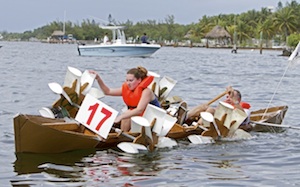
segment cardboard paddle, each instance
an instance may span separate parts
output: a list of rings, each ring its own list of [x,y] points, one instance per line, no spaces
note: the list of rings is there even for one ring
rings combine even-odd
[[[202,134],[203,135],[190,135],[189,140],[194,144],[199,144],[208,143],[214,142],[209,138],[208,141],[206,137],[211,137],[213,139],[217,139],[221,138],[222,135],[227,134],[229,130],[222,125],[224,123],[226,116],[226,115],[220,120],[216,119],[215,121],[213,115],[208,112],[200,112],[204,110],[203,109],[200,104],[200,106],[193,111],[195,116],[199,111],[201,117],[205,123],[205,120],[210,128],[211,129],[201,128],[202,127],[198,124],[193,126],[194,129],[198,128],[198,127],[204,130]],[[220,94],[208,102],[207,105],[210,105],[219,99],[224,96],[229,92],[225,91],[224,92]]]
[[[219,129],[219,127],[216,123],[214,119],[214,117],[211,113],[207,112],[201,112],[201,119],[202,117],[203,121],[207,121],[210,125],[210,127],[208,131],[205,131],[200,135],[205,136],[209,136],[213,138],[214,139],[221,139],[222,135]]]
[[[76,107],[79,108],[81,107],[77,104],[72,102],[71,98],[68,95],[64,90],[61,85],[55,82],[50,83],[48,85],[49,87],[54,93],[62,95],[71,105]]]
[[[142,126],[141,132],[139,136],[133,141],[133,143],[140,144],[141,144],[148,147],[148,149],[151,153],[154,149],[154,142],[152,137],[147,136],[146,131],[146,127],[144,126]],[[151,129],[154,125],[156,121],[156,118],[154,118],[151,123],[150,126]]]
[[[225,91],[224,92],[220,94],[208,102],[207,105],[210,105],[221,98],[222,97],[224,96],[229,92]]]
[[[172,147],[177,146],[177,142],[167,137],[162,136],[158,136],[158,134],[152,130],[157,120],[156,118],[153,118],[150,125],[146,124],[144,124],[144,121],[140,120],[134,120],[135,124],[140,126],[140,135],[136,137],[132,137],[130,138],[134,141],[132,142],[122,142],[117,145],[121,150],[127,153],[134,153],[132,154],[139,153],[150,152],[154,151],[155,147],[159,148]],[[149,132],[146,132],[150,130],[151,131],[151,135],[149,137]],[[124,133],[122,134],[128,136],[126,135],[128,134]],[[144,118],[142,117],[137,117],[140,118]],[[169,122],[171,121],[166,120]]]
[[[200,114],[200,112],[204,111],[203,110],[203,105],[200,105],[194,108],[189,111],[190,115],[190,117],[194,117],[198,118]],[[224,92],[220,94],[211,100],[207,103],[205,104],[209,106],[210,105],[221,98],[222,97],[224,96],[229,92],[225,91]]]
[[[140,135],[136,137],[132,137],[130,138],[134,141],[132,142],[122,142],[117,145],[117,147],[126,153],[131,153],[133,154],[140,153],[140,151],[146,152],[148,151],[152,151],[154,150],[154,146],[152,136],[150,137],[147,135],[146,128],[148,128],[147,131],[152,127],[156,120],[151,121],[151,125],[148,123],[149,124],[145,123],[148,122],[145,118],[138,116],[135,117],[131,118],[132,121],[130,122],[135,123],[136,126],[140,126]],[[127,133],[122,133],[122,135],[125,135]]]
[[[135,137],[129,134],[125,133],[120,129],[113,127],[112,126],[112,130],[113,130],[120,135],[117,136],[121,135],[128,138],[132,140],[133,140],[137,137]]]

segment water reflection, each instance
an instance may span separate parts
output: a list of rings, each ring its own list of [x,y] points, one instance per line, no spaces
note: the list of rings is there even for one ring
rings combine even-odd
[[[80,163],[84,157],[95,154],[96,150],[79,150],[70,152],[58,154],[42,154],[20,153],[16,153],[16,160],[14,163],[14,170],[18,175],[11,180],[11,184],[14,186],[26,186],[44,184],[53,184],[67,186],[71,185],[80,186],[86,182],[82,178],[82,173],[83,169],[76,164]]]
[[[206,171],[206,176],[207,174],[208,179],[215,180],[234,180],[244,178],[248,178],[243,173],[242,167],[237,164],[234,163],[238,161],[239,160],[213,160],[215,161],[210,161],[208,162],[212,167]]]
[[[22,174],[36,173],[41,172],[41,171],[47,169],[43,167],[38,167],[43,164],[50,163],[58,165],[73,166],[76,162],[81,162],[82,158],[95,153],[97,151],[93,150],[76,150],[78,151],[66,152],[68,153],[54,154],[43,154],[21,153],[17,153],[16,156],[16,160],[14,163],[14,171],[18,173],[17,174],[21,175]]]
[[[159,166],[161,157],[158,151],[152,153],[142,154],[128,154],[110,149],[108,150],[83,150],[57,154],[42,154],[20,153],[16,154],[16,160],[14,163],[14,170],[18,175],[11,180],[11,184],[14,186],[25,185],[51,184],[55,185],[78,186],[84,185],[91,186],[96,186],[100,183],[115,183],[120,179],[135,176],[135,178],[131,178],[129,183],[124,183],[124,179],[119,182],[123,185],[128,185],[131,183],[146,181],[151,177],[157,176],[164,167]]]
[[[97,152],[96,154],[90,157],[84,158],[82,164],[82,168],[84,165],[84,175],[86,179],[90,182],[100,182],[111,183],[113,179],[114,184],[120,178],[129,178],[132,176],[143,176],[142,178],[138,178],[138,180],[147,180],[150,178],[147,176],[157,176],[162,169],[157,161],[161,159],[159,152],[155,152],[146,154],[128,154],[120,152],[113,150],[108,150],[108,152],[102,151]],[[132,179],[131,182],[133,182],[137,179]]]

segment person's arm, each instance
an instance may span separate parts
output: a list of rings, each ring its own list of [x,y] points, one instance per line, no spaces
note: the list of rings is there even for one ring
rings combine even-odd
[[[105,95],[117,96],[121,96],[122,94],[122,88],[120,87],[121,88],[116,88],[112,89],[107,86],[101,78],[98,73],[92,70],[90,70],[90,73],[97,75],[96,76],[95,78],[98,83],[98,84]]]
[[[123,113],[116,118],[115,123],[117,123],[121,121],[123,119],[129,118],[133,116],[137,116],[141,114],[146,108],[148,104],[149,103],[150,103],[152,99],[153,93],[149,88],[147,88],[143,90],[142,95],[137,107],[131,110],[128,110]]]
[[[205,112],[207,110],[209,106],[206,104],[203,104],[199,105],[195,107],[191,108],[193,109],[188,110],[187,115],[187,119],[189,119],[193,117],[199,117],[201,112]]]

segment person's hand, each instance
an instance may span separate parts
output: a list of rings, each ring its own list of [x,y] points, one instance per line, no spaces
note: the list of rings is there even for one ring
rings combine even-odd
[[[228,86],[227,88],[226,86],[226,90],[230,96],[233,92],[235,90],[231,87],[233,86]]]
[[[89,73],[97,75],[98,73],[97,72],[93,70],[89,70]]]
[[[122,118],[120,114],[119,116],[117,116],[114,122],[115,124],[116,122],[116,124],[121,122]]]
[[[95,79],[97,80],[101,78],[100,77],[99,75],[96,71],[92,70],[89,70],[89,74],[90,73],[95,75]]]

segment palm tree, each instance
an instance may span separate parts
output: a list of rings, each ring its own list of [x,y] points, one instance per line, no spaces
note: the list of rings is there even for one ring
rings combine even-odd
[[[279,10],[275,13],[274,22],[274,27],[278,29],[283,35],[284,36],[284,40],[286,40],[286,37],[297,30],[296,24],[297,26],[297,18],[294,12],[294,10],[288,7],[286,7]]]
[[[257,12],[258,11],[252,10],[245,13],[242,13],[238,18],[238,23],[241,24],[248,23],[244,26],[242,26],[243,28],[238,28],[238,30],[244,30],[244,35],[246,34],[248,37],[253,38],[255,37],[255,31],[254,31],[260,19],[259,13]],[[247,28],[246,30],[245,28],[246,26]]]
[[[208,33],[215,25],[213,23],[212,18],[205,16],[203,16],[201,20],[200,18],[198,25],[197,23],[196,26],[194,30],[195,30],[195,34],[198,36],[204,37],[206,33]]]
[[[239,19],[237,21],[236,29],[237,33],[237,37],[240,44],[242,44],[243,41],[247,41],[246,40],[251,38],[250,36],[251,32],[249,31],[251,31],[251,27],[243,21]]]
[[[275,30],[273,24],[273,20],[271,19],[267,19],[263,22],[259,22],[257,26],[257,33],[263,33],[263,38],[267,39],[266,40],[266,47],[268,47],[269,40],[272,39],[272,38],[275,34]]]

